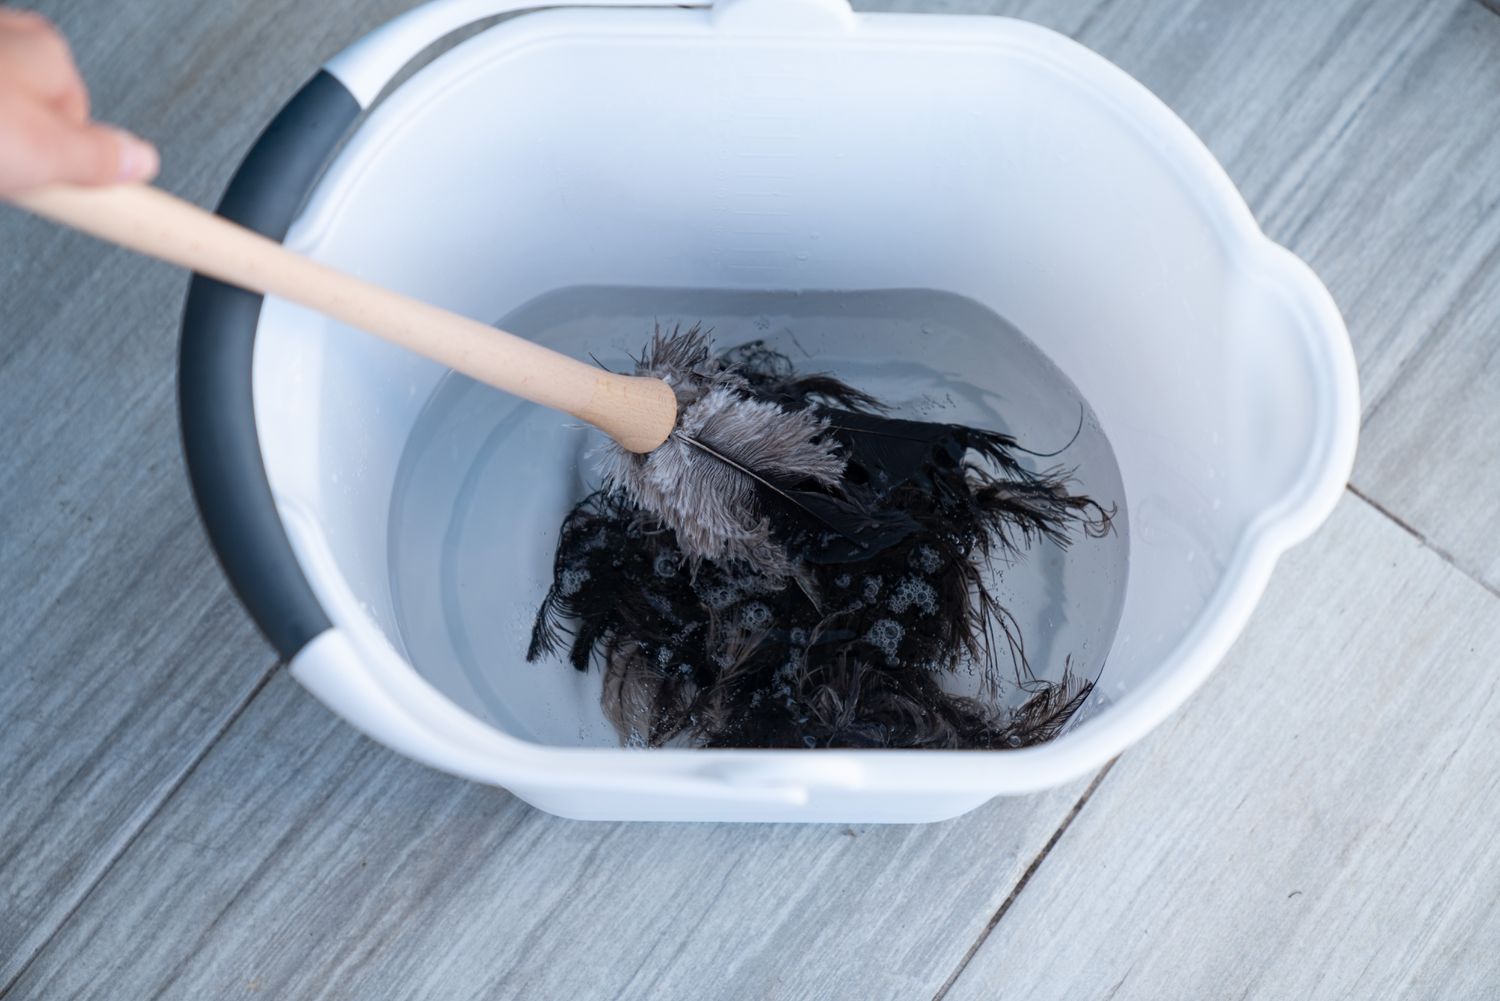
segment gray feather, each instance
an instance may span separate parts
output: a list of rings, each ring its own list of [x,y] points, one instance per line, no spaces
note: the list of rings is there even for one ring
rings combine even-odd
[[[827,430],[827,420],[809,410],[791,411],[771,402],[750,398],[746,380],[711,354],[706,337],[697,327],[665,336],[659,329],[636,372],[665,380],[673,389],[679,404],[678,427],[665,443],[647,455],[634,454],[609,441],[597,455],[607,486],[618,489],[674,532],[683,551],[694,560],[740,560],[761,573],[780,578],[791,572],[793,564],[785,550],[774,538],[762,505],[762,480],[795,483],[810,481],[831,489],[839,484],[847,463]],[[754,471],[752,476],[735,466]]]

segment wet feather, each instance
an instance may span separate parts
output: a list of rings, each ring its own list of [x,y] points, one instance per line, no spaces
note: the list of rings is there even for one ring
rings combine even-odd
[[[1061,545],[1110,531],[1111,509],[1073,491],[1068,470],[1030,471],[1014,438],[993,431],[886,418],[878,401],[828,375],[798,375],[788,359],[757,342],[714,356],[701,329],[656,334],[637,370],[667,379],[678,395],[682,422],[667,444],[645,457],[606,447],[601,457],[605,486],[575,507],[561,528],[552,586],[538,612],[527,657],[563,656],[579,671],[597,664],[604,674],[603,707],[624,742],[649,746],[683,742],[708,747],[1014,748],[1054,738],[1090,693],[1092,682],[1067,672],[1052,683],[1033,675],[1018,624],[990,590],[994,574],[1042,541]],[[948,690],[960,670],[979,673],[981,698],[959,696]]]

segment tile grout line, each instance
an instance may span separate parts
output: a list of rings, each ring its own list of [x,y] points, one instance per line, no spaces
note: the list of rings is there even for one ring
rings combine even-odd
[[[109,874],[228,732],[272,680],[282,663],[278,660],[265,670],[246,695],[232,710],[199,752],[187,765],[119,846],[90,883],[78,894],[77,898],[42,941],[37,945],[8,981],[0,985],[0,1001],[4,1001],[38,959],[70,923]]]
[[[1030,881],[1046,858],[1086,805],[1116,763],[1118,757],[1108,762],[1091,781],[1048,840],[1028,865],[1010,892],[934,996],[931,1001],[944,1001],[956,982]]]
[[[1453,570],[1494,597],[1500,600],[1500,589],[1475,575],[1458,563],[1453,555],[1430,541],[1426,536],[1367,493],[1350,482],[1346,487],[1347,491],[1365,503],[1405,532],[1423,547],[1434,554]]]
[[[1350,482],[1346,487],[1347,491],[1373,508],[1378,512],[1415,539],[1421,545],[1431,548],[1425,536],[1410,524]]]

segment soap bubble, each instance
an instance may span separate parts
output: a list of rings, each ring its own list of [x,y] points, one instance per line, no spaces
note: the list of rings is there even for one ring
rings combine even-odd
[[[914,576],[906,576],[899,581],[888,599],[888,604],[892,611],[902,614],[915,605],[923,614],[934,614],[938,608],[937,593],[931,584]]]
[[[864,637],[864,641],[882,652],[890,663],[896,662],[897,647],[904,636],[904,628],[893,619],[879,619],[873,623]]]
[[[704,602],[713,610],[720,611],[732,605],[740,600],[741,594],[738,589],[727,585],[713,585],[702,590],[701,595]]]
[[[752,602],[745,605],[741,611],[742,622],[748,629],[757,630],[762,629],[770,624],[772,616],[771,609],[762,602]]]
[[[914,567],[925,573],[931,574],[936,572],[942,564],[942,559],[937,550],[928,545],[921,545],[912,554],[910,560]]]

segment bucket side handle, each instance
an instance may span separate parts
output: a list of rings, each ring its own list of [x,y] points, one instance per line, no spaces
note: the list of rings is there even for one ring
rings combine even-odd
[[[180,425],[187,470],[203,523],[232,588],[280,655],[288,660],[331,624],[309,585],[293,553],[275,505],[264,468],[254,413],[252,378],[254,345],[263,297],[201,275],[193,275],[185,305],[180,344],[178,392]],[[284,238],[314,180],[361,110],[353,95],[334,77],[322,71],[307,82],[270,123],[247,154],[218,205],[217,213],[276,241]]]
[[[1286,249],[1261,236],[1241,266],[1244,279],[1230,290],[1228,333],[1233,371],[1227,402],[1235,420],[1228,439],[1229,467],[1244,481],[1230,484],[1237,495],[1258,498],[1264,505],[1256,524],[1279,551],[1308,537],[1330,514],[1343,493],[1353,467],[1360,419],[1358,374],[1346,327],[1328,291],[1305,263]]]

